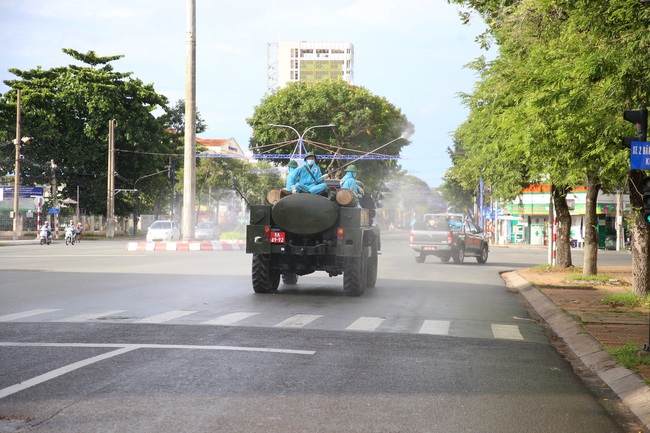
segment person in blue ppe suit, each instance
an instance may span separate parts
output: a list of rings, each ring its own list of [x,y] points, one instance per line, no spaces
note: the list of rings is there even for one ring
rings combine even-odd
[[[359,195],[359,189],[358,185],[356,181],[357,171],[356,167],[353,165],[349,165],[345,170],[346,174],[344,176],[341,180],[340,183],[341,188],[349,189],[353,191],[355,194]]]
[[[309,192],[313,194],[320,194],[328,189],[328,185],[324,182],[322,173],[320,168],[316,163],[315,155],[311,152],[308,152],[304,157],[305,164],[296,170],[296,183],[292,189],[292,192]]]
[[[287,166],[288,167],[288,171],[285,188],[281,192],[282,196],[290,195],[293,192],[294,186],[297,182],[298,166],[297,162],[294,160],[290,160]]]
[[[345,170],[346,173],[340,182],[341,189],[348,189],[354,192],[359,199],[363,195],[363,191],[359,187],[356,181],[357,171],[356,167],[353,165],[348,165]],[[356,207],[361,207],[358,201],[357,202]]]

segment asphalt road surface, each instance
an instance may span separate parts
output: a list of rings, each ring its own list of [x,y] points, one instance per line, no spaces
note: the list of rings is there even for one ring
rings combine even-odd
[[[516,296],[508,291],[498,272],[545,263],[548,252],[537,248],[493,248],[484,266],[469,257],[463,265],[445,264],[432,257],[417,265],[404,232],[383,233],[377,286],[358,298],[343,296],[341,278],[318,274],[300,277],[297,286],[281,286],[277,294],[253,294],[250,275],[251,257],[242,251],[152,252],[126,251],[126,241],[87,241],[71,247],[62,243],[0,247],[0,431],[59,432],[397,432],[625,432],[610,396],[592,391],[550,343],[544,329],[531,318]],[[600,252],[600,263],[621,264],[632,261],[626,252]],[[581,264],[581,253],[576,249],[573,262]]]

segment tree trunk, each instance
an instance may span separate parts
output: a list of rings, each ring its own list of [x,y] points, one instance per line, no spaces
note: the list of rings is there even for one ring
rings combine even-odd
[[[570,246],[570,234],[571,218],[566,199],[568,193],[571,189],[565,185],[561,186],[553,185],[551,187],[556,213],[557,222],[556,253],[556,260],[555,267],[558,269],[570,268],[572,265]]]
[[[647,228],[643,219],[643,187],[642,182],[645,176],[643,172],[638,170],[631,170],[629,174],[629,179],[630,201],[633,211],[632,250],[633,278],[633,289],[635,294],[643,297],[647,296],[650,282],[650,273],[648,243],[649,237]]]
[[[597,200],[600,189],[600,184],[597,174],[589,173],[587,177],[587,189],[585,213],[585,245],[583,271],[583,276],[597,275],[598,234],[597,209]]]

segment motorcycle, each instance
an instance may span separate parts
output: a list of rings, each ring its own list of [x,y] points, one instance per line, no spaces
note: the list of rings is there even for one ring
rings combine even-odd
[[[39,241],[40,245],[44,245],[45,244],[49,245],[52,241],[51,234],[46,228],[42,227],[39,233]]]
[[[65,233],[65,244],[68,245],[74,245],[76,236],[75,229],[70,227],[67,227]]]

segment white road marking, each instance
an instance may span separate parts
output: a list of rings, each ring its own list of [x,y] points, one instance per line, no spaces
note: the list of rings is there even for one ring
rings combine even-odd
[[[373,331],[380,326],[385,319],[384,318],[370,317],[361,317],[354,322],[346,328],[346,330],[363,331]]]
[[[494,337],[498,339],[505,339],[522,340],[524,339],[519,330],[518,326],[514,325],[508,325],[492,324],[491,326]]]
[[[35,309],[32,310],[0,316],[0,322],[5,322],[10,321],[17,320],[38,315],[58,311],[61,309]]]
[[[298,314],[287,319],[273,326],[276,327],[286,327],[297,328],[302,327],[323,316],[321,315],[314,315]]]
[[[419,331],[420,334],[443,335],[449,335],[450,321],[432,320],[425,320],[422,326]]]
[[[175,310],[164,313],[152,316],[139,320],[138,320],[133,323],[140,323],[157,324],[162,323],[182,317],[192,314],[196,313],[198,311],[191,311]]]
[[[0,399],[15,393],[55,378],[72,371],[109,358],[129,352],[138,348],[138,346],[127,346],[119,349],[74,363],[24,381],[15,385],[0,390]]]
[[[253,316],[259,314],[254,312],[240,312],[234,313],[227,314],[202,323],[208,325],[230,325],[237,322]]]
[[[59,320],[55,320],[54,322],[84,322],[84,321],[97,319],[101,317],[117,314],[128,310],[110,310],[106,311],[93,313],[82,314],[63,319]]]
[[[108,359],[138,349],[172,349],[237,351],[271,353],[301,355],[314,355],[316,351],[306,350],[282,349],[258,347],[218,346],[180,345],[148,344],[95,344],[73,343],[32,343],[10,342],[0,342],[0,347],[64,347],[87,348],[110,348],[117,349],[110,352],[79,361],[27,380],[15,385],[10,386],[0,390],[0,399],[39,384],[55,378],[67,373],[103,360]]]

